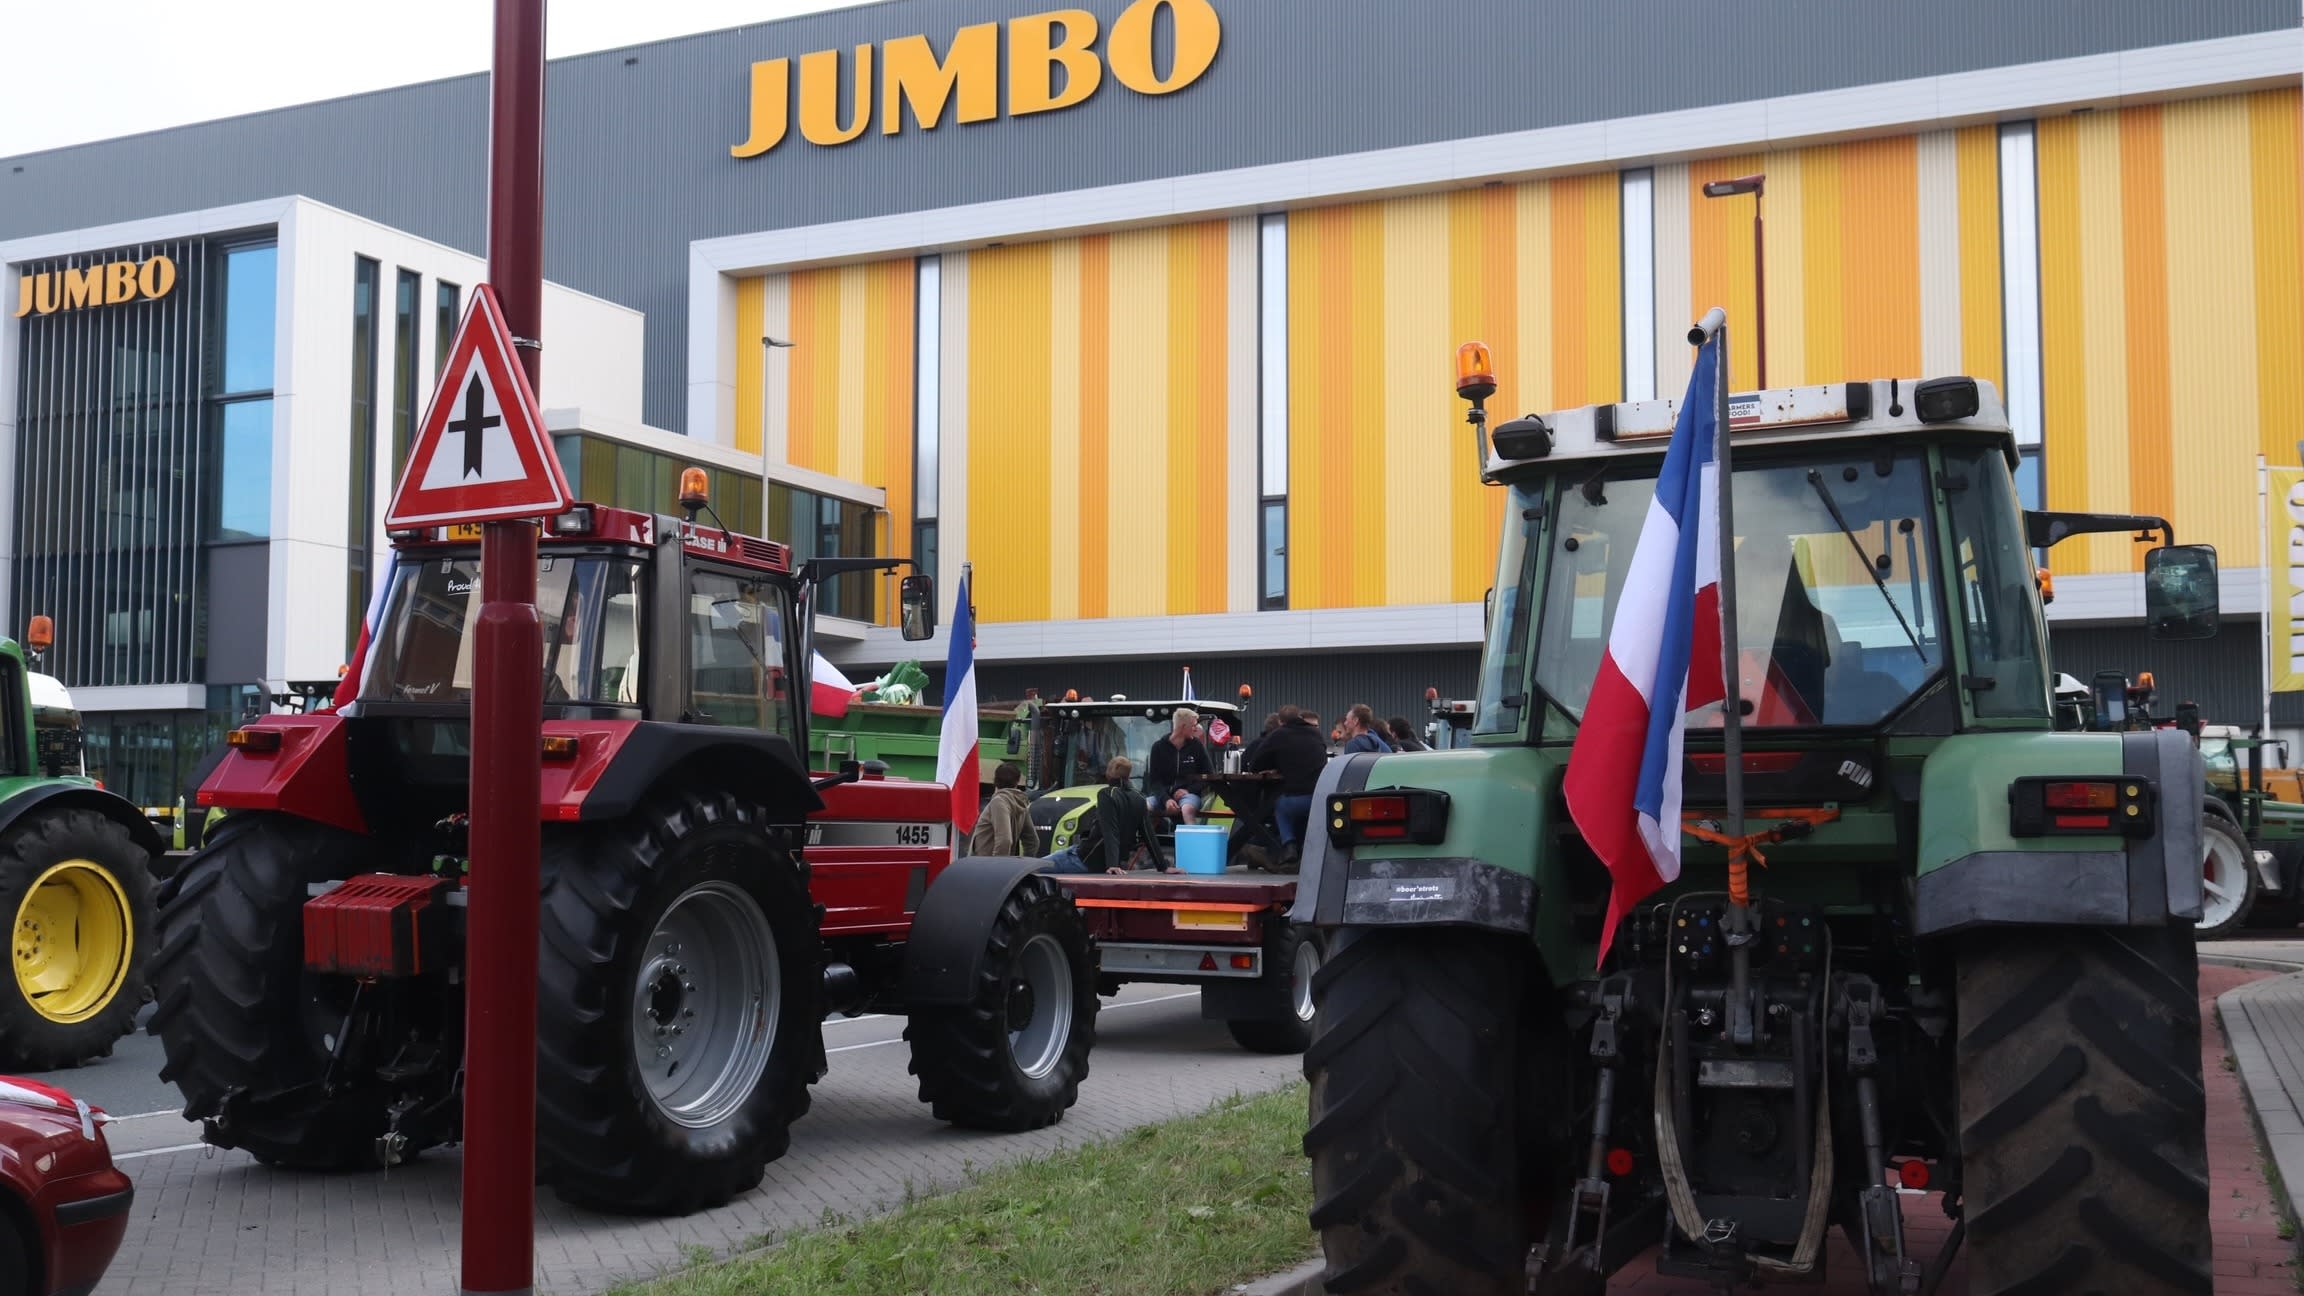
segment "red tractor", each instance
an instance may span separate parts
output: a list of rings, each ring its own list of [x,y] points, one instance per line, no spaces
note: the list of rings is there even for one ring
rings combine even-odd
[[[539,1175],[568,1200],[621,1211],[684,1214],[757,1186],[827,1067],[821,1025],[830,1012],[903,1014],[921,1097],[940,1119],[975,1128],[1026,1131],[1061,1119],[1085,1075],[1098,1004],[1090,937],[1066,893],[1024,859],[954,859],[948,790],[855,764],[815,777],[805,768],[813,603],[822,581],[900,566],[902,560],[828,559],[793,567],[788,547],[699,524],[701,472],[682,489],[686,520],[580,504],[544,527],[537,598],[545,628],[537,1135]],[[331,711],[266,716],[237,731],[197,801],[227,810],[203,850],[162,887],[153,1032],[205,1141],[293,1167],[387,1166],[461,1137],[465,875],[489,862],[468,859],[469,719],[479,563],[476,527],[396,533],[389,587],[348,701]],[[907,638],[933,633],[933,594],[925,576],[904,580]]]

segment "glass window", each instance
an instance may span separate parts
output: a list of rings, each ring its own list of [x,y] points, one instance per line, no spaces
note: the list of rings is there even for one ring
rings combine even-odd
[[[270,244],[233,248],[226,253],[222,357],[222,394],[268,392],[274,387],[277,249]]]
[[[1518,729],[1524,703],[1529,597],[1538,575],[1539,547],[1534,543],[1542,528],[1542,496],[1533,489],[1517,485],[1511,488],[1507,506],[1507,521],[1488,609],[1474,732],[1479,733],[1512,733]]]
[[[224,403],[216,407],[216,438],[211,458],[214,475],[209,540],[220,542],[262,539],[269,535],[273,403],[269,398]]]
[[[373,544],[373,507],[376,428],[376,396],[379,332],[377,318],[381,268],[373,258],[357,257],[355,265],[352,330],[352,391],[349,446],[347,555],[348,575],[345,627],[345,654],[348,660],[357,641],[370,593],[370,551]]]
[[[548,704],[639,706],[645,698],[638,613],[645,594],[641,563],[606,557],[559,557],[548,554],[539,559],[537,605],[544,622],[544,697]],[[473,613],[479,605],[480,562],[475,554],[415,558],[400,564],[375,644],[375,662],[364,683],[363,699],[394,702],[457,703],[469,700],[473,669]]]
[[[1890,456],[1863,455],[1737,467],[1734,514],[1749,527],[1735,545],[1739,687],[1748,728],[1877,724],[1937,674],[1945,661],[1942,629],[1932,614],[1936,585],[1925,460],[1907,449]],[[1563,491],[1539,638],[1535,680],[1547,696],[1571,713],[1580,712],[1589,696],[1655,488],[1651,476],[1600,477]],[[1692,725],[1719,725],[1720,703],[1691,710]],[[1691,661],[1692,680],[1703,667]]]
[[[392,468],[395,481],[404,463],[413,434],[417,400],[421,275],[402,268],[396,277]]]
[[[2040,510],[2044,508],[2044,484],[2041,452],[2037,449],[2023,452],[2016,474],[2016,486],[2021,507],[2026,510]]]
[[[1267,499],[1262,503],[1261,568],[1260,606],[1265,610],[1284,609],[1288,606],[1287,554],[1287,502],[1281,499]]]
[[[941,345],[941,266],[939,257],[930,256],[918,259],[915,364],[915,506],[919,518],[938,517],[940,493]]]
[[[457,284],[441,281],[435,285],[435,321],[434,374],[436,383],[439,369],[443,367],[460,320],[460,290]]]
[[[1996,448],[1946,452],[1947,497],[1958,569],[1956,591],[1969,642],[1969,693],[1976,715],[1992,717],[2047,717],[2050,707],[2045,663],[2048,659],[2046,638],[2035,587],[2032,557],[2023,545],[2023,531],[2004,458]]]
[[[696,572],[691,578],[690,630],[691,642],[691,720],[789,734],[789,709],[783,662],[783,629],[786,611],[774,590],[753,579],[719,572]]]
[[[917,570],[932,577],[938,576],[939,524],[932,519],[915,523],[913,546],[911,556],[917,565]]]

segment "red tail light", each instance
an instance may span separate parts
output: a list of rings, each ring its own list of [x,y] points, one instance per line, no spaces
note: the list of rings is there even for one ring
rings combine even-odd
[[[1902,1187],[1914,1190],[1926,1190],[1931,1180],[1931,1172],[1928,1162],[1915,1158],[1901,1161],[1897,1167],[1898,1178]]]
[[[1612,1177],[1621,1178],[1630,1176],[1636,1168],[1636,1161],[1634,1155],[1629,1149],[1619,1147],[1610,1149],[1606,1155],[1606,1170]]]
[[[2043,803],[2051,810],[2094,810],[2111,811],[2118,800],[2116,784],[2106,781],[2065,781],[2047,783],[2043,789]]]

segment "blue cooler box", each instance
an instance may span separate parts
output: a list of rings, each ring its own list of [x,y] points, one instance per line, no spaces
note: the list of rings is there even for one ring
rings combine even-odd
[[[1181,825],[1175,831],[1175,858],[1177,867],[1187,874],[1223,874],[1226,870],[1225,858],[1229,832],[1223,826],[1203,825]]]

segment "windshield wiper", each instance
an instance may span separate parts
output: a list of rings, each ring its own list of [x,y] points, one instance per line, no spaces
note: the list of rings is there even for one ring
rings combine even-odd
[[[1825,505],[1839,529],[1855,551],[1863,567],[1887,603],[1917,654],[1924,663],[1928,660],[1926,650],[1908,622],[1870,556],[1848,523],[1824,481],[1820,470],[1811,468],[1806,472],[1807,479]]]

